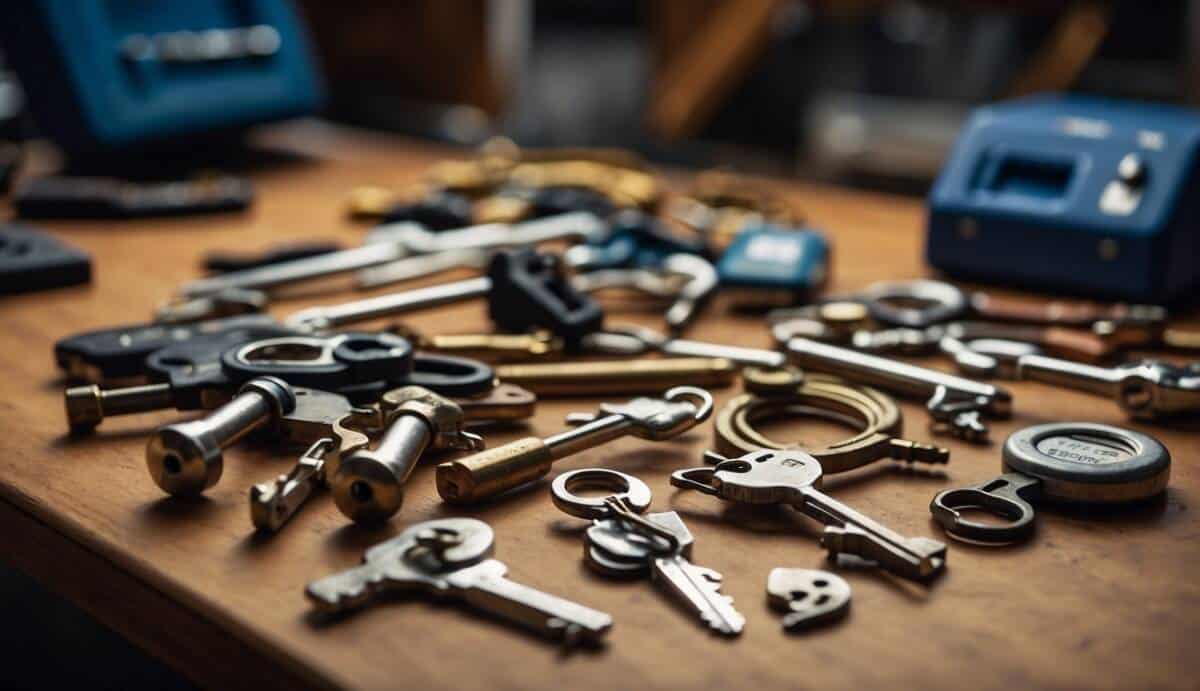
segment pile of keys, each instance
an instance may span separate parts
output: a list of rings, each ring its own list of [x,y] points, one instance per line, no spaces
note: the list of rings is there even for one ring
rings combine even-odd
[[[594,524],[586,530],[585,562],[593,570],[608,577],[628,579],[642,578],[647,575],[693,612],[713,631],[722,635],[735,636],[742,632],[746,619],[732,606],[732,598],[720,594],[721,574],[715,570],[697,566],[690,561],[694,538],[675,511],[661,512],[641,516],[651,502],[651,491],[642,481],[626,474],[602,468],[573,470],[558,476],[552,484],[552,495],[555,506],[572,516],[592,519]],[[585,488],[609,490],[614,492],[602,498],[584,498],[575,493]]]
[[[357,190],[351,214],[380,221],[358,248],[323,242],[274,248],[259,255],[214,254],[204,261],[211,275],[183,284],[146,322],[77,334],[58,341],[53,355],[76,385],[65,391],[66,418],[73,434],[92,434],[110,417],[169,409],[200,415],[155,429],[146,443],[146,466],[153,484],[172,497],[201,494],[221,481],[227,450],[249,435],[274,443],[296,460],[290,469],[249,487],[250,518],[256,531],[275,533],[323,494],[353,524],[379,524],[399,515],[416,465],[436,455],[436,491],[447,508],[486,508],[551,475],[556,461],[623,437],[666,442],[715,419],[706,466],[675,469],[670,484],[743,505],[788,505],[823,526],[820,541],[834,567],[847,557],[924,586],[946,572],[948,546],[927,536],[904,536],[820,490],[823,477],[882,461],[946,465],[952,450],[905,433],[896,395],[924,401],[935,433],[987,444],[988,421],[1013,415],[1013,395],[991,379],[1029,379],[1111,396],[1134,418],[1147,421],[1200,410],[1200,368],[1144,359],[1107,369],[1103,364],[1133,348],[1200,348],[1200,339],[1168,325],[1165,310],[1156,306],[1023,303],[928,280],[886,282],[846,296],[818,297],[830,273],[828,242],[783,201],[727,173],[706,173],[685,196],[668,200],[660,182],[638,158],[612,151],[522,151],[508,142],[491,142],[473,159],[436,165],[414,191]],[[934,496],[929,509],[948,537],[980,545],[1010,544],[1032,536],[1035,503],[1057,501],[1106,505],[1160,496],[1169,482],[1170,454],[1150,435],[1110,426],[1068,421],[1014,432],[1003,445],[1001,477]],[[366,553],[365,565],[310,583],[307,597],[323,612],[355,608],[386,589],[411,589],[460,600],[566,644],[601,641],[613,623],[612,616],[507,580],[505,565],[492,558],[494,532],[474,517],[420,521]],[[650,512],[650,487],[633,476],[601,467],[561,473],[551,481],[551,500],[562,512],[591,521],[582,531],[586,567],[607,578],[651,581],[714,634],[738,636],[747,619],[721,591],[722,574],[692,562],[695,538],[676,511]],[[767,600],[790,632],[833,622],[849,612],[851,584],[831,571],[780,567],[766,575]],[[718,292],[738,310],[789,305],[768,315],[777,349],[760,349],[688,339],[682,334],[714,304]],[[469,278],[301,309],[279,319],[267,313],[281,289],[314,280],[351,277],[353,288],[379,288],[454,269],[475,273]],[[348,330],[354,325],[473,300],[484,304],[494,329],[483,333],[421,333],[399,322],[380,330]],[[531,419],[540,396],[622,396],[566,418],[569,429],[490,446],[495,426]],[[824,446],[767,436],[759,423],[780,418],[819,419],[852,429],[850,437]],[[613,323],[610,315],[629,305],[662,309],[662,328]],[[896,359],[935,354],[950,356],[960,375]],[[710,390],[739,383],[744,390],[717,410]],[[973,522],[965,509],[993,511],[1002,522]],[[112,187],[94,183],[90,192],[112,196]]]

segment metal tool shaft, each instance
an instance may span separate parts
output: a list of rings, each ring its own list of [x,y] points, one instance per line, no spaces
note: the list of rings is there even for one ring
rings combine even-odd
[[[74,387],[67,389],[63,395],[69,424],[73,432],[83,432],[93,429],[107,416],[139,413],[170,408],[174,407],[174,396],[171,386],[165,383],[153,384],[104,390],[94,385]]]
[[[994,415],[1008,415],[1011,411],[1011,394],[1006,390],[996,386],[883,357],[868,354],[803,338],[792,338],[787,343],[787,349],[793,362],[802,367],[839,376],[849,380],[879,387],[889,391],[918,398],[931,397],[939,387],[944,387],[955,397],[982,397],[988,400],[987,410]]]
[[[1106,396],[1112,396],[1117,393],[1124,373],[1116,369],[1089,365],[1061,359],[1038,355],[1024,355],[1018,359],[1018,378],[1081,390]]]
[[[248,289],[262,289],[276,287],[312,279],[342,274],[393,261],[404,257],[407,253],[400,245],[392,243],[376,243],[365,246],[243,271],[232,272],[183,284],[180,291],[184,296],[197,297],[233,288]]]
[[[573,396],[618,393],[650,393],[681,385],[690,385],[710,388],[730,385],[738,370],[730,360],[715,358],[661,358],[663,359],[620,360],[502,365],[496,368],[496,374],[502,382],[519,385],[539,395],[562,395]]]
[[[395,314],[436,307],[487,295],[492,287],[492,280],[486,276],[470,279],[330,306],[302,310],[289,316],[286,324],[303,328],[324,329],[355,322],[365,321]]]

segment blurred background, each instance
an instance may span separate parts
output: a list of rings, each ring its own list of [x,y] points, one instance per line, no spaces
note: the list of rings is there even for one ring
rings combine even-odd
[[[634,149],[653,162],[812,178],[915,194],[927,190],[969,110],[978,104],[1045,91],[1066,91],[1162,102],[1200,104],[1200,0],[947,2],[844,0],[412,0],[405,2],[302,0],[296,6],[311,38],[326,93],[322,117],[336,122],[471,147],[499,133],[525,146],[607,146]],[[13,570],[0,573],[0,610],[10,625],[0,629],[8,660],[0,669],[0,687],[189,688],[189,683]],[[39,122],[26,111],[21,84],[0,58],[0,139],[21,140],[40,136]]]
[[[695,166],[723,165],[748,170],[922,191],[934,176],[969,109],[977,104],[1044,91],[1069,91],[1165,102],[1200,103],[1200,1],[889,2],[865,0],[470,0],[403,2],[300,0],[298,8],[312,40],[327,92],[324,116],[336,121],[471,146],[501,133],[526,146],[614,146],[635,149],[655,161]],[[10,71],[0,81],[0,136],[35,135],[37,125],[21,115],[21,87]]]

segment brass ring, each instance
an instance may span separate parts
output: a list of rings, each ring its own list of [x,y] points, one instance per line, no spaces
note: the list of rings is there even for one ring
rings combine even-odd
[[[718,414],[715,423],[715,445],[719,453],[728,456],[739,456],[765,448],[779,450],[801,448],[819,461],[826,474],[844,472],[882,458],[939,463],[947,462],[948,452],[944,449],[911,442],[899,438],[902,428],[902,413],[892,398],[873,388],[849,383],[831,376],[807,375],[785,384],[777,372],[749,368],[743,376],[748,392],[729,401]],[[787,415],[816,417],[856,429],[858,434],[823,448],[812,448],[797,442],[783,443],[770,439],[755,429],[755,424],[765,419]]]

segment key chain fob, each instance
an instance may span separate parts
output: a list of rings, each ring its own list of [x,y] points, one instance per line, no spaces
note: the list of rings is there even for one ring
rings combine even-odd
[[[933,516],[951,536],[967,541],[985,544],[1010,544],[1027,540],[1034,531],[1034,503],[1049,501],[1080,505],[1113,505],[1146,499],[1164,492],[1169,480],[1171,459],[1166,447],[1149,435],[1113,426],[1093,423],[1052,423],[1029,427],[1015,432],[1006,440],[1003,451],[1003,475],[987,482],[967,487],[942,491],[933,498],[930,507]],[[978,522],[965,518],[960,509],[977,508],[994,514],[1006,522],[999,524]]]
[[[69,377],[95,383],[146,376],[146,360],[152,353],[168,346],[203,336],[230,334],[245,330],[281,329],[281,333],[295,333],[289,329],[283,329],[271,316],[263,314],[241,316],[187,324],[138,324],[84,332],[59,340],[54,347],[55,360]],[[229,336],[235,340],[241,336]]]
[[[553,255],[539,254],[530,249],[496,253],[489,266],[488,275],[492,282],[492,292],[488,300],[489,316],[502,331],[522,333],[540,329],[548,329],[560,337],[570,347],[576,346],[584,336],[602,329],[604,315],[598,304],[590,297],[575,290],[563,274],[561,263]]]

